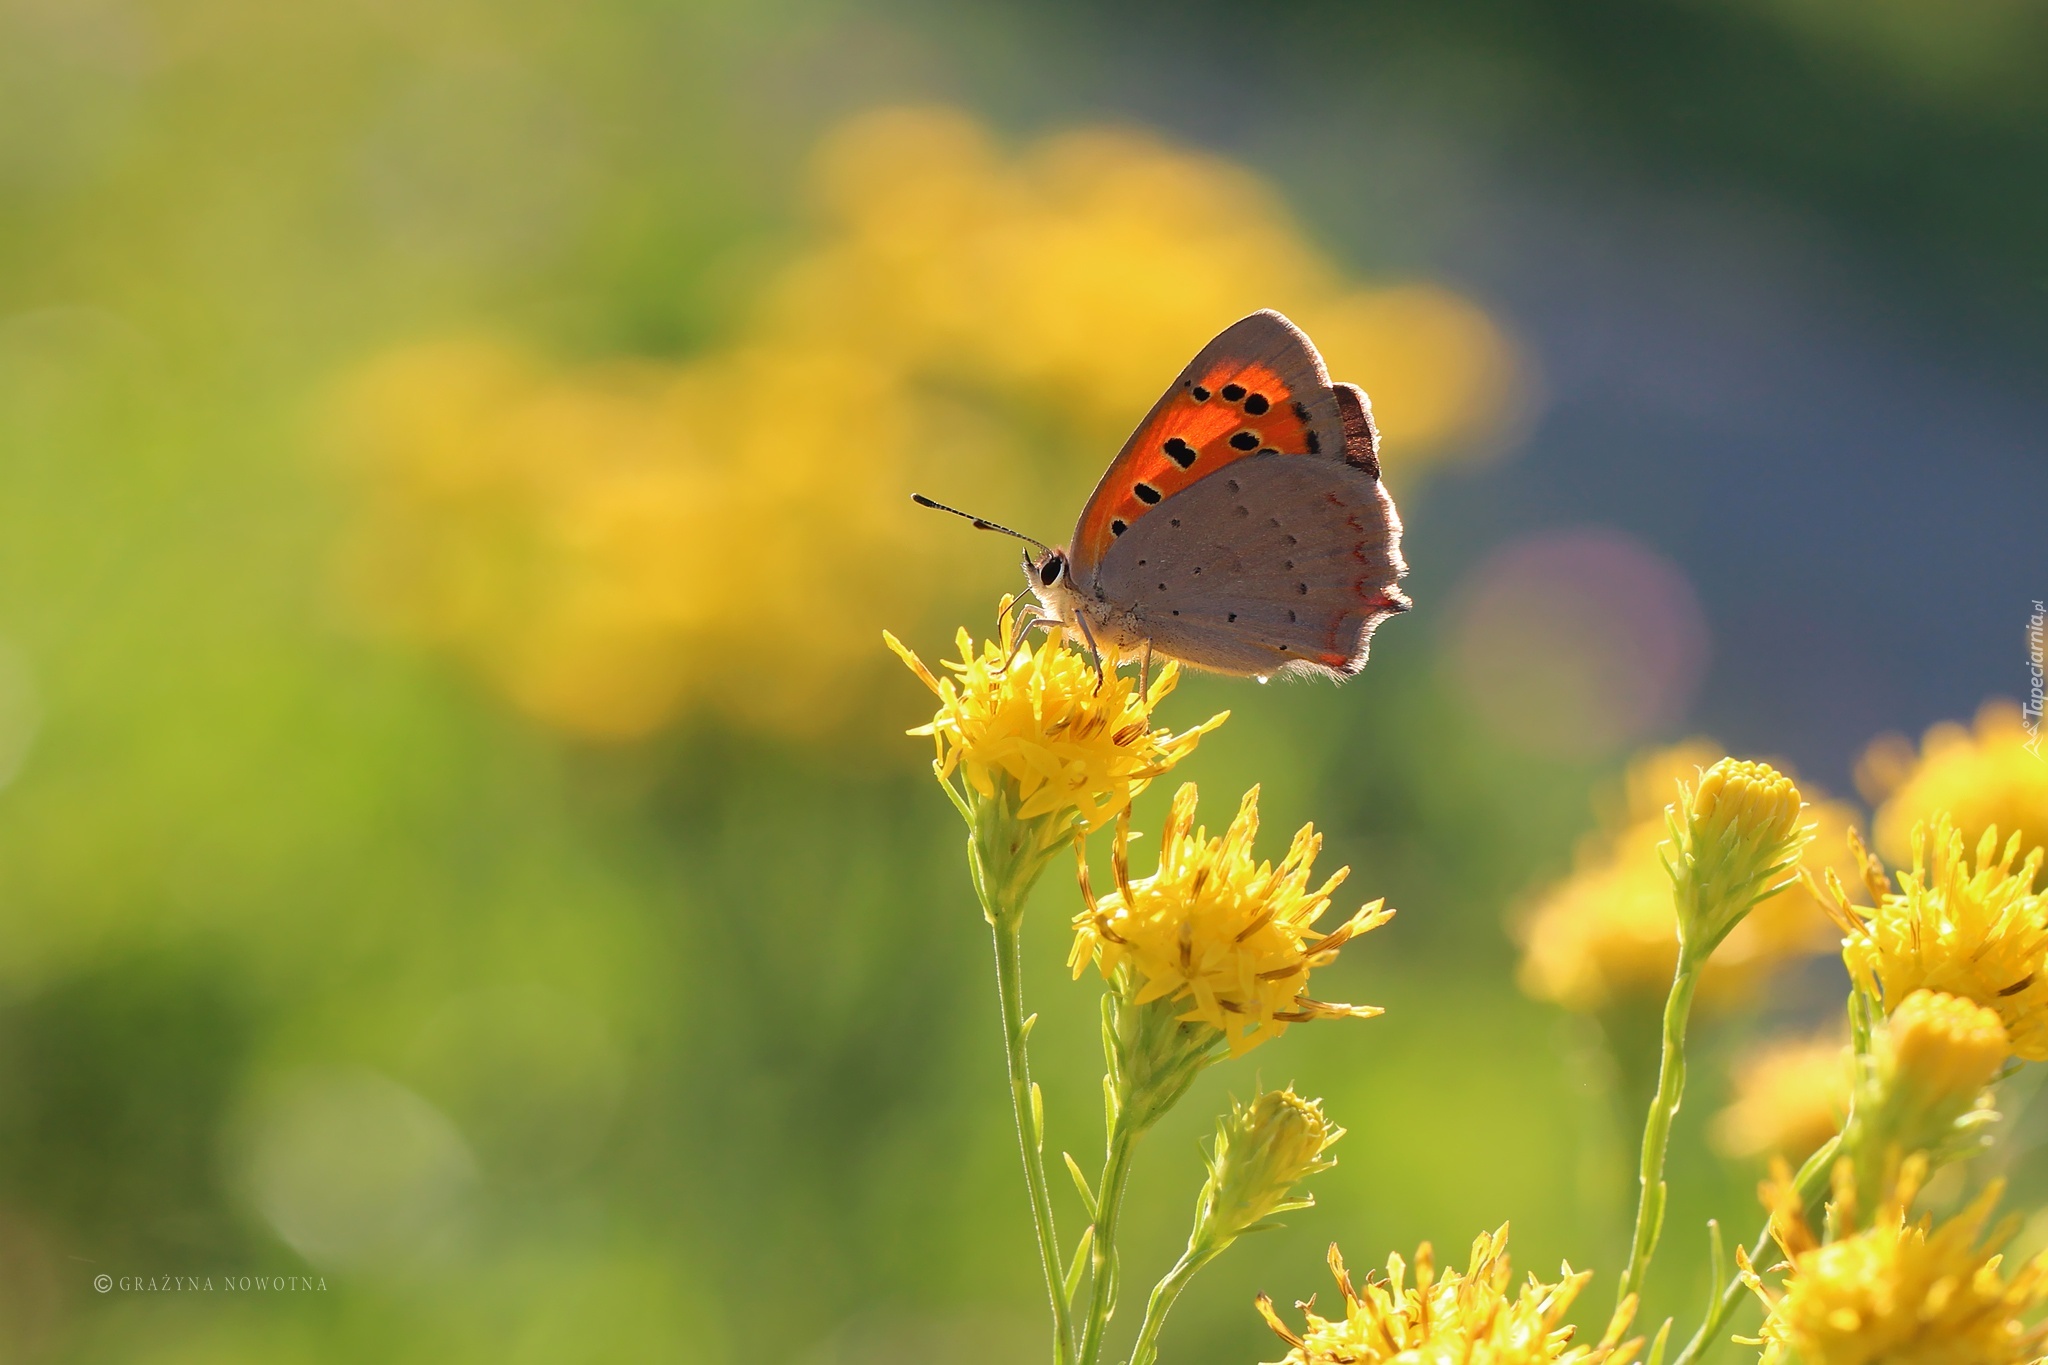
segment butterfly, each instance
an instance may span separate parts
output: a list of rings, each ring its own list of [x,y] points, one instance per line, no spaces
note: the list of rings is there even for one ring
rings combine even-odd
[[[1078,638],[1098,661],[1159,653],[1205,671],[1263,679],[1282,673],[1347,678],[1362,669],[1378,623],[1412,604],[1396,585],[1405,573],[1397,509],[1381,482],[1377,435],[1367,395],[1355,385],[1330,381],[1323,361],[1305,334],[1277,311],[1261,310],[1226,328],[1200,351],[1148,413],[1107,469],[1084,506],[1069,547],[1055,548],[973,516],[976,526],[1016,536],[1039,549],[1024,561],[1042,624]],[[918,495],[919,504],[967,515]]]

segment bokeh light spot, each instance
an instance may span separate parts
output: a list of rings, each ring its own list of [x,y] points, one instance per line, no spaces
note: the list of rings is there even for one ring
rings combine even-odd
[[[1598,757],[1675,724],[1684,718],[1702,677],[1710,640],[1695,590],[1678,566],[1619,531],[1594,527],[1543,533],[1505,545],[1472,570],[1459,590],[1453,614],[1450,660],[1458,682],[1482,718],[1512,743],[1528,751],[1577,758]]]
[[[448,1244],[477,1171],[467,1145],[450,1120],[416,1093],[371,1070],[312,1071],[292,1077],[260,1104],[251,1120],[243,1175],[254,1204],[281,1239],[320,1268],[366,1268],[386,1263],[414,1263]]]

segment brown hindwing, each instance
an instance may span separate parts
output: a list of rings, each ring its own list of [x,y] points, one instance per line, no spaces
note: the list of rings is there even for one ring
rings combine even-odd
[[[1125,614],[1156,649],[1201,669],[1244,675],[1302,671],[1348,676],[1364,665],[1371,635],[1381,620],[1410,606],[1396,584],[1404,573],[1398,513],[1376,476],[1352,459],[1311,460],[1270,453],[1254,456],[1188,488],[1157,514],[1136,524],[1110,548],[1099,569],[1104,611]]]

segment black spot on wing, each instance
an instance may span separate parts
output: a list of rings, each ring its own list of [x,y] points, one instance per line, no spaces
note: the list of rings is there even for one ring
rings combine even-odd
[[[1148,505],[1154,505],[1161,501],[1162,495],[1159,490],[1144,482],[1139,482],[1134,485],[1133,492],[1140,501]]]
[[[1182,437],[1174,436],[1163,443],[1163,452],[1182,469],[1190,468],[1196,460],[1198,453],[1196,449]]]

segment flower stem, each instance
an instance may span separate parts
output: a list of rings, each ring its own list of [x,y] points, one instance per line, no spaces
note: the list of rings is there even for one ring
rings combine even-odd
[[[1215,1250],[1205,1249],[1200,1253],[1191,1245],[1171,1270],[1154,1288],[1149,1299],[1129,1365],[1153,1365],[1157,1354],[1157,1340],[1168,1314],[1179,1296],[1193,1277],[1215,1255]]]
[[[1070,1365],[1073,1359],[1073,1336],[1070,1310],[1061,1280],[1060,1256],[1032,1091],[1026,1048],[1027,1023],[1022,1004],[1021,916],[1016,907],[1003,906],[992,914],[998,989],[1014,1118],[1017,1129],[1041,1261],[1053,1315],[1055,1332],[1054,1365]]]
[[[1707,1318],[1671,1364],[1691,1365],[1707,1350],[1744,1296],[1745,1284],[1740,1272],[1730,1276],[1711,1305]],[[1829,1141],[1806,1160],[1795,1178],[1795,1187],[1802,1202],[1810,1203],[1826,1184],[1840,1142],[1838,1137]],[[1768,1251],[1772,1234],[1768,1216],[1749,1253],[1750,1264],[1758,1264]]]
[[[1105,1331],[1116,1306],[1117,1283],[1120,1269],[1116,1244],[1120,1213],[1132,1159],[1141,1129],[1119,1120],[1109,1135],[1105,1163],[1098,1187],[1098,1208],[1091,1254],[1092,1289],[1079,1356],[1081,1365],[1096,1365]]]
[[[1685,1080],[1685,1039],[1690,1010],[1702,961],[1681,950],[1672,986],[1663,1012],[1662,1051],[1657,1090],[1646,1115],[1641,1154],[1639,1200],[1629,1261],[1618,1290],[1618,1300],[1639,1293],[1661,1232],[1667,1191],[1663,1176],[1671,1126],[1681,1103]]]

